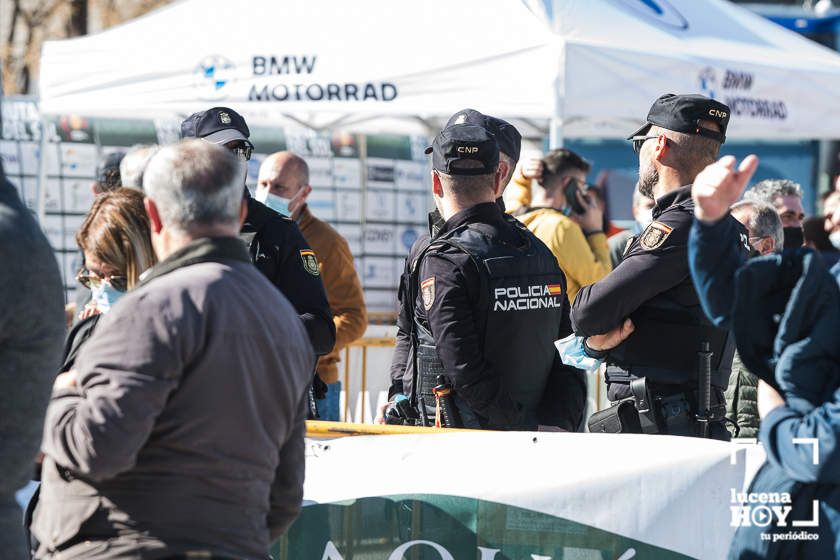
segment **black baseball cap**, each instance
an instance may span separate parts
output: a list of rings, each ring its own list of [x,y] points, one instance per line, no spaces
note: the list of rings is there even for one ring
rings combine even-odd
[[[495,137],[488,131],[484,127],[472,124],[454,124],[446,127],[436,135],[432,145],[425,150],[426,154],[432,153],[433,169],[449,175],[482,175],[495,173],[498,167],[499,159],[499,148]],[[469,167],[459,166],[458,162],[475,161],[480,163],[480,167]]]
[[[95,173],[96,181],[102,185],[115,187],[120,185],[120,164],[126,152],[117,151],[104,154],[98,162]]]
[[[253,144],[249,141],[250,131],[243,117],[235,111],[226,107],[214,107],[206,111],[194,113],[181,123],[181,138],[195,137],[200,138],[212,143],[222,145],[238,140],[253,148]]]
[[[687,134],[698,134],[715,140],[721,143],[725,142],[725,136],[731,113],[730,108],[726,105],[720,102],[698,94],[677,95],[673,94],[665,94],[658,98],[651,107],[647,117],[647,122],[629,137],[645,135],[652,125],[658,126],[670,130]],[[715,122],[720,128],[720,132],[703,127],[699,124],[701,120]]]
[[[510,157],[515,162],[519,160],[521,149],[521,134],[513,125],[502,119],[488,115],[485,115],[476,110],[467,108],[457,112],[451,116],[445,127],[456,124],[472,124],[484,127],[487,130],[494,135],[499,146],[499,150]]]

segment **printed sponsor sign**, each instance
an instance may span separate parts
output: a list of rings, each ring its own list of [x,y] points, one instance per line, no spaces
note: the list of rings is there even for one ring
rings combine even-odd
[[[325,560],[347,560],[354,558],[449,560],[556,560],[572,558],[610,560],[652,559],[725,558],[734,532],[730,508],[733,489],[739,500],[765,455],[758,445],[669,436],[488,432],[358,437],[308,442],[303,512],[271,552],[278,559],[315,558]],[[429,457],[437,457],[458,469],[429,469]],[[353,472],[351,479],[335,477],[335,472]]]

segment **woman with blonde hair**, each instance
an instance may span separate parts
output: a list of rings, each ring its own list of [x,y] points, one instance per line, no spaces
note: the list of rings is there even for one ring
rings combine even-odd
[[[62,373],[72,369],[81,347],[92,334],[101,315],[108,312],[120,297],[139,283],[141,274],[157,262],[151,243],[149,221],[145,211],[142,192],[124,187],[98,195],[76,236],[76,241],[84,255],[84,265],[77,277],[80,283],[91,291],[91,299],[80,314],[80,321],[70,330],[65,345],[63,363],[58,372]],[[33,550],[37,550],[38,544],[29,530],[33,514],[39,500],[39,490],[35,490],[24,515],[28,541]],[[40,457],[36,462],[36,479],[40,480]]]
[[[142,192],[129,188],[120,188],[97,196],[75,238],[84,255],[84,266],[76,277],[82,285],[91,290],[91,300],[80,313],[80,320],[69,333],[65,349],[65,358],[61,371],[68,371],[72,366],[81,345],[92,333],[100,314],[107,312],[124,293],[137,285],[142,273],[157,262],[151,245],[149,220],[145,212]]]

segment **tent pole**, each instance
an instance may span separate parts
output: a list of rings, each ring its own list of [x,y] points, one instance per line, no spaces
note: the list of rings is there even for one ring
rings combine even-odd
[[[563,119],[555,115],[552,118],[550,123],[549,138],[549,148],[552,149],[562,148],[564,143],[563,132]]]
[[[46,211],[46,187],[47,163],[48,133],[47,120],[45,116],[41,115],[40,122],[41,134],[39,150],[38,175],[36,186],[36,211],[37,219],[42,229],[44,228],[45,215]]]
[[[549,123],[549,149],[553,149],[562,148],[564,143],[563,128],[566,113],[565,108],[566,94],[565,87],[567,71],[566,57],[567,57],[566,45],[560,42],[558,52],[558,62],[557,73],[554,78],[553,84],[554,100],[554,110]]]

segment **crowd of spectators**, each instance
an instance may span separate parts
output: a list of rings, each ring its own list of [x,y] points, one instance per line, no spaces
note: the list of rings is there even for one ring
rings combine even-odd
[[[520,161],[521,136],[509,122],[468,109],[455,113],[427,150],[431,160],[429,233],[412,246],[400,284],[398,343],[391,369],[389,400],[379,411],[377,422],[480,429],[584,431],[585,372],[603,364],[611,406],[589,418],[589,431],[759,439],[769,455],[752,488],[793,493],[797,504],[818,498],[827,523],[818,530],[830,536],[840,515],[837,469],[840,296],[840,190],[824,195],[820,214],[806,218],[800,185],[782,178],[759,181],[747,189],[759,160],[718,157],[729,121],[729,107],[705,97],[665,95],[655,101],[643,126],[630,139],[639,159],[639,181],[632,195],[633,226],[623,231],[610,220],[604,188],[586,183],[592,163],[568,148]],[[187,117],[179,143],[105,154],[93,184],[94,202],[75,237],[82,257],[76,301],[62,308],[61,281],[45,237],[4,179],[0,195],[3,253],[21,266],[4,274],[2,376],[15,378],[13,391],[4,389],[3,483],[0,487],[0,548],[11,558],[264,558],[270,543],[286,530],[302,506],[305,419],[339,420],[339,352],[363,334],[368,323],[363,294],[347,242],[305,204],[312,190],[306,160],[287,150],[264,158],[253,198],[243,185],[253,146],[245,119],[229,108],[217,107]],[[764,540],[745,527],[736,534],[730,557],[791,557],[788,543]],[[27,507],[25,533],[11,495],[33,474],[41,484]],[[818,437],[821,467],[807,467],[788,439]],[[816,558],[839,553],[831,537],[806,548]],[[709,359],[710,377],[705,380],[695,367],[697,355]],[[506,209],[501,195],[510,182],[512,206]]]

